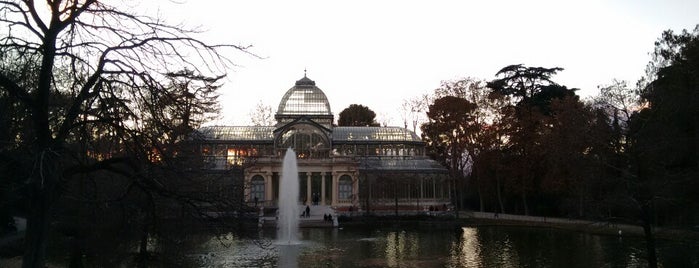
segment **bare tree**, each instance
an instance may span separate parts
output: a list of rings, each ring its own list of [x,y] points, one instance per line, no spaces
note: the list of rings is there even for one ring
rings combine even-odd
[[[406,130],[408,127],[408,122],[410,119],[411,108],[410,107],[410,102],[408,99],[404,99],[402,103],[401,102],[400,114],[403,125],[403,126]]]
[[[164,150],[161,141],[147,131],[155,126],[164,126],[163,117],[154,116],[161,112],[155,104],[164,99],[180,99],[167,78],[184,69],[189,70],[188,78],[204,83],[214,83],[224,75],[227,67],[232,64],[222,52],[227,49],[248,54],[247,47],[232,45],[211,45],[196,38],[200,31],[187,29],[180,25],[169,25],[160,18],[140,15],[124,9],[117,3],[112,4],[94,0],[52,0],[36,3],[32,0],[2,0],[0,4],[0,52],[3,62],[35,62],[37,66],[35,77],[22,77],[3,69],[0,73],[0,90],[5,92],[15,104],[28,107],[29,115],[26,122],[31,128],[14,142],[31,151],[32,169],[26,183],[29,201],[28,221],[25,242],[26,246],[23,267],[43,267],[49,230],[54,203],[60,196],[62,187],[76,174],[100,169],[132,179],[129,185],[147,192],[166,192],[164,184],[134,163],[168,163],[164,157],[171,153]],[[101,130],[87,134],[111,141],[118,146],[111,152],[96,152],[86,161],[78,161],[86,152],[70,146],[81,139],[80,130],[87,126]],[[60,95],[66,103],[62,109],[54,109],[56,97]]]
[[[258,126],[272,126],[276,123],[273,112],[272,107],[269,105],[265,104],[260,100],[255,107],[249,114],[253,125]]]
[[[598,86],[600,93],[597,98],[593,100],[595,105],[605,110],[608,114],[612,115],[624,125],[625,129],[633,113],[641,109],[640,90],[629,87],[627,81],[622,81],[614,79],[610,84]]]
[[[428,120],[426,115],[428,110],[428,106],[433,102],[432,98],[427,94],[423,94],[423,95],[409,99],[408,101],[408,105],[410,109],[410,118],[413,130],[413,132],[417,132],[420,126]]]
[[[390,124],[392,120],[391,116],[387,113],[385,112],[381,112],[377,115],[377,119],[376,120],[380,125],[385,127],[390,125]]]

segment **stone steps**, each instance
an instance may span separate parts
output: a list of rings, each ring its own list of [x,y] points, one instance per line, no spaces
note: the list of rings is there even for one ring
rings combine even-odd
[[[299,217],[299,227],[330,227],[337,226],[337,215],[335,211],[330,206],[324,205],[309,205],[310,213],[310,217]],[[269,213],[260,218],[262,225],[267,226],[276,226],[276,211],[274,215],[269,215]],[[333,216],[333,222],[328,222],[324,220],[324,215],[329,214]],[[299,205],[299,210],[302,214],[305,210],[306,206]]]

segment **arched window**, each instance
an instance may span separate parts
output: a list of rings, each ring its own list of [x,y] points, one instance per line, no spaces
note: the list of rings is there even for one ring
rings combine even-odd
[[[348,175],[342,175],[339,180],[338,191],[338,198],[342,200],[342,199],[346,200],[351,198],[353,190],[353,185],[351,177]]]
[[[250,198],[251,201],[255,200],[256,197],[258,201],[263,201],[265,197],[265,185],[264,178],[260,175],[256,175],[251,179]]]

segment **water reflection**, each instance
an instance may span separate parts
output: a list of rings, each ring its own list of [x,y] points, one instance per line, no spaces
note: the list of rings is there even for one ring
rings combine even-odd
[[[385,249],[383,250],[385,253],[386,265],[390,267],[401,267],[404,260],[408,260],[415,256],[418,256],[419,248],[419,239],[416,233],[403,231],[397,232],[390,232],[386,234],[385,245]]]
[[[300,250],[302,245],[285,245],[281,244],[277,246],[279,254],[277,263],[277,267],[284,268],[294,268],[298,267],[298,259]]]
[[[630,237],[598,236],[574,232],[537,228],[490,227],[438,228],[432,226],[387,228],[361,227],[338,229],[317,229],[305,228],[300,231],[301,245],[290,249],[284,249],[274,244],[276,233],[271,231],[253,234],[232,232],[213,234],[206,230],[189,233],[176,233],[150,242],[160,257],[153,263],[153,267],[646,267],[643,239]],[[660,240],[658,251],[662,267],[699,267],[699,242],[677,242]],[[107,250],[91,252],[89,267],[134,267],[132,258],[138,243],[120,241]],[[57,251],[52,253],[56,258],[52,263],[62,264],[65,254]]]
[[[480,267],[480,260],[479,256],[480,252],[480,246],[478,240],[477,233],[477,229],[469,227],[463,227],[461,235],[460,240],[452,244],[452,249],[450,255],[450,262],[451,266],[468,267]]]
[[[641,238],[622,240],[611,237],[598,236],[580,233],[538,228],[479,227],[463,227],[458,241],[454,241],[451,246],[449,260],[446,267],[602,267],[645,267],[645,259],[638,254],[643,252]]]

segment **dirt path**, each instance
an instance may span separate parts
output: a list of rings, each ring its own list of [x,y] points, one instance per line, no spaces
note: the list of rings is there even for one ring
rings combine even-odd
[[[572,219],[530,216],[507,214],[498,214],[487,212],[461,211],[459,214],[459,220],[475,220],[479,224],[505,225],[532,226],[550,227],[564,229],[584,231],[593,233],[611,235],[622,235],[643,236],[643,230],[641,226],[629,224]],[[699,232],[686,229],[680,229],[656,227],[653,230],[657,238],[677,240],[699,240]]]

